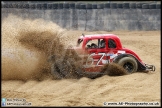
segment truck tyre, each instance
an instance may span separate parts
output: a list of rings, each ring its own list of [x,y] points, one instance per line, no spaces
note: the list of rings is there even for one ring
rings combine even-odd
[[[69,58],[67,61],[68,70],[66,70],[71,72],[67,73],[68,78],[77,78],[77,79],[82,77],[83,73],[83,69],[81,63],[80,62],[73,59],[74,58]]]
[[[132,73],[137,71],[138,67],[137,63],[135,59],[131,57],[123,57],[125,58],[121,58],[118,62],[118,64],[122,66],[123,68],[127,70],[128,73]]]
[[[53,75],[54,79],[62,79],[63,78],[63,74],[61,73],[62,71],[61,72],[62,68],[61,65],[62,67],[61,62],[59,59],[57,62],[56,60],[56,62],[52,64],[51,69],[51,74]]]
[[[54,61],[56,62],[52,64],[51,70],[51,74],[52,74],[54,79],[58,79],[69,78],[77,78],[77,79],[81,77],[82,75],[82,68],[77,65],[77,63],[73,60],[68,59],[70,60],[64,60],[63,62],[63,59],[59,59],[61,60]]]
[[[72,74],[71,71],[73,72],[72,68],[73,70],[72,66],[71,66],[69,61],[68,60],[64,61],[62,60],[64,59],[59,59],[61,60],[57,60],[54,64],[55,65],[51,67],[54,68],[51,70],[53,71],[51,71],[55,78],[56,75],[56,79],[69,78],[73,76],[74,75],[70,75]]]

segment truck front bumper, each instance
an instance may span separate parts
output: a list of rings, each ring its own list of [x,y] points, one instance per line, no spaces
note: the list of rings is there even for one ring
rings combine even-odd
[[[154,67],[156,66],[152,65],[145,64],[146,68],[146,71],[153,71],[154,72],[156,68]]]

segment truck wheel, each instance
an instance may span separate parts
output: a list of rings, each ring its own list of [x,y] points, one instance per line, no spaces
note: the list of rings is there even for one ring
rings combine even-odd
[[[121,58],[118,62],[119,66],[120,65],[125,69],[126,69],[128,73],[132,73],[137,71],[138,66],[136,60],[134,58],[130,57],[123,57],[125,58]]]
[[[61,68],[62,64],[61,66],[61,61],[59,60],[57,61],[56,62],[52,64],[51,69],[51,74],[52,74],[54,79],[62,79],[64,77],[62,73],[62,66]]]
[[[82,77],[82,71],[83,73],[82,64],[81,63],[72,59],[68,59],[67,62],[68,70],[66,70],[70,72],[67,73],[67,77],[70,78],[76,78],[77,79]]]
[[[60,60],[58,60],[54,63],[52,65],[51,70],[51,74],[52,74],[54,79],[58,79],[69,78],[77,78],[77,79],[81,77],[82,72],[82,68],[78,66],[74,60],[69,60],[71,59],[63,61],[61,58]]]
[[[57,77],[59,79],[65,78],[69,78],[72,77],[72,73],[73,71],[69,61],[67,60],[59,59],[61,60],[57,60],[55,63],[54,69],[56,70],[52,71]]]

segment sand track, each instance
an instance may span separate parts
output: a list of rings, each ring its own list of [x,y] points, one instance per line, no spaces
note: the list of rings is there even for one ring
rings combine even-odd
[[[80,79],[74,79],[52,80],[50,76],[45,76],[47,75],[41,77],[36,75],[41,73],[44,68],[45,74],[48,74],[48,70],[49,68],[45,61],[46,59],[46,54],[39,50],[34,48],[29,47],[25,47],[17,40],[21,37],[18,32],[23,30],[30,31],[50,31],[50,33],[54,33],[59,30],[63,31],[63,30],[51,22],[45,22],[41,20],[31,21],[25,20],[18,18],[18,20],[14,19],[11,16],[2,22],[2,82],[2,97],[7,98],[26,98],[26,101],[31,102],[33,106],[103,106],[103,102],[159,102],[159,104],[161,100],[160,93],[161,89],[160,78],[161,74],[160,57],[160,31],[116,31],[112,32],[100,31],[88,32],[82,31],[67,31],[63,33],[61,40],[64,44],[76,45],[76,39],[84,32],[84,34],[112,33],[118,35],[121,39],[121,41],[125,47],[129,48],[136,52],[145,63],[152,64],[156,65],[156,71],[153,73],[144,73],[138,72],[130,75],[120,76],[116,76],[114,77],[105,75],[96,79],[89,79],[84,77]],[[39,24],[40,25],[37,29],[36,26]],[[25,81],[21,81],[24,77]],[[43,79],[41,80],[34,80],[37,79]],[[31,62],[27,62],[30,60]]]

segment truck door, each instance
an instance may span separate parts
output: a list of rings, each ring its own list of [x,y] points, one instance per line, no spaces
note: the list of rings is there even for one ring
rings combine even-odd
[[[87,42],[87,47],[89,45],[88,51],[89,55],[88,60],[89,60],[89,64],[91,64],[92,66],[92,64],[96,66],[101,65],[102,65],[102,60],[104,57],[106,52],[108,52],[106,45],[107,44],[106,40],[102,39],[93,39],[93,42],[90,43],[92,44],[88,44]],[[93,44],[95,44],[95,47],[93,47]]]
[[[97,45],[100,47],[96,48],[95,53],[96,54],[91,55],[94,61],[94,64],[98,66],[106,64],[112,62],[114,58],[115,57],[119,54],[118,53],[117,45],[114,39],[101,39],[100,41],[100,45]]]

